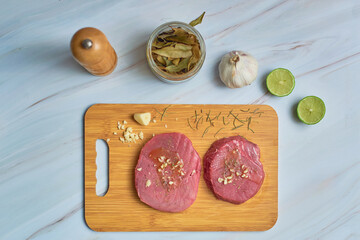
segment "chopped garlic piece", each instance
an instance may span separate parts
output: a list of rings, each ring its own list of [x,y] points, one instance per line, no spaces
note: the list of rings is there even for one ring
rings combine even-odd
[[[149,187],[151,184],[151,180],[147,180],[146,183],[146,187]]]

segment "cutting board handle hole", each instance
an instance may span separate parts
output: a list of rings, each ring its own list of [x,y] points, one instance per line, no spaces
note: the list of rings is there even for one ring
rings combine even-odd
[[[108,190],[109,184],[109,148],[107,142],[102,139],[97,139],[96,142],[96,164],[97,168],[96,173],[96,195],[101,197],[105,196]]]

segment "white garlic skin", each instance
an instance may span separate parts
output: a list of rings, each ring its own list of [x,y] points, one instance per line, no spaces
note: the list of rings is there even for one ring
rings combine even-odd
[[[258,63],[256,59],[248,53],[241,51],[231,51],[223,56],[221,61],[219,65],[219,71],[220,77],[222,81],[227,87],[232,88],[240,88],[249,85],[256,79],[258,71]]]

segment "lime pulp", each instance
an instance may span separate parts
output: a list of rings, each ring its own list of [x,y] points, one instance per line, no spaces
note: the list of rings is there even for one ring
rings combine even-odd
[[[281,68],[277,68],[270,72],[266,79],[266,85],[270,93],[276,96],[282,97],[285,96],[289,95],[293,90],[295,86],[295,78],[291,72],[287,69]]]
[[[299,101],[297,108],[297,113],[300,120],[306,124],[311,125],[315,124],[322,120],[325,114],[326,110],[326,108],[324,102],[319,97],[313,96],[308,96]]]

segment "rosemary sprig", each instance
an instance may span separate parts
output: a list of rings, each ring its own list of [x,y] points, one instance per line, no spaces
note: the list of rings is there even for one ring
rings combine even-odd
[[[210,118],[212,122],[213,121],[216,119],[216,121],[221,113],[220,111],[220,114],[219,114],[213,118]]]
[[[188,117],[187,120],[188,124],[191,129],[196,130],[191,126],[190,121]]]
[[[197,111],[195,108],[195,118],[194,123],[198,122],[197,121],[198,116]]]
[[[211,123],[210,113],[211,115],[211,111],[210,109],[208,113],[205,114],[207,115],[206,122],[210,121]]]
[[[250,130],[250,126],[251,120],[252,117],[248,117],[247,122],[248,120],[247,129]]]
[[[204,131],[202,135],[202,139],[207,132],[208,132],[210,127],[213,127],[211,125],[207,127]]]
[[[238,126],[237,126],[231,129],[231,130],[235,130],[245,125],[243,124]]]
[[[240,120],[237,118],[238,114],[235,116],[234,114],[233,117],[234,115],[233,126],[236,127],[236,123],[235,125],[236,120]]]
[[[160,119],[162,121],[166,113],[166,111],[173,105],[170,105],[165,108],[164,109]]]
[[[216,116],[217,121],[220,116],[222,112],[218,112],[220,113]]]
[[[203,121],[203,116],[201,116],[198,120],[196,124],[196,129],[198,129],[198,127],[200,120],[202,121],[201,124]]]
[[[253,115],[258,114],[259,117],[261,117],[261,114],[265,112],[259,112],[259,108],[258,108],[253,111],[248,113],[253,114],[255,114]]]
[[[154,108],[156,112],[160,115],[162,115],[162,113],[160,113],[160,111],[158,109]]]
[[[217,134],[223,129],[225,128],[223,127],[219,129],[214,135],[215,138]]]
[[[235,115],[232,113],[230,114],[234,117],[234,121],[235,119],[242,123],[246,122],[247,121],[240,120],[238,117],[239,114]]]
[[[248,113],[254,114],[260,109],[258,108],[257,108],[253,111]]]
[[[229,124],[231,122],[225,123],[225,117],[223,115],[223,123],[225,126]]]
[[[250,108],[246,109],[248,110],[244,110],[240,109],[240,111],[245,112],[249,112],[250,110]]]

